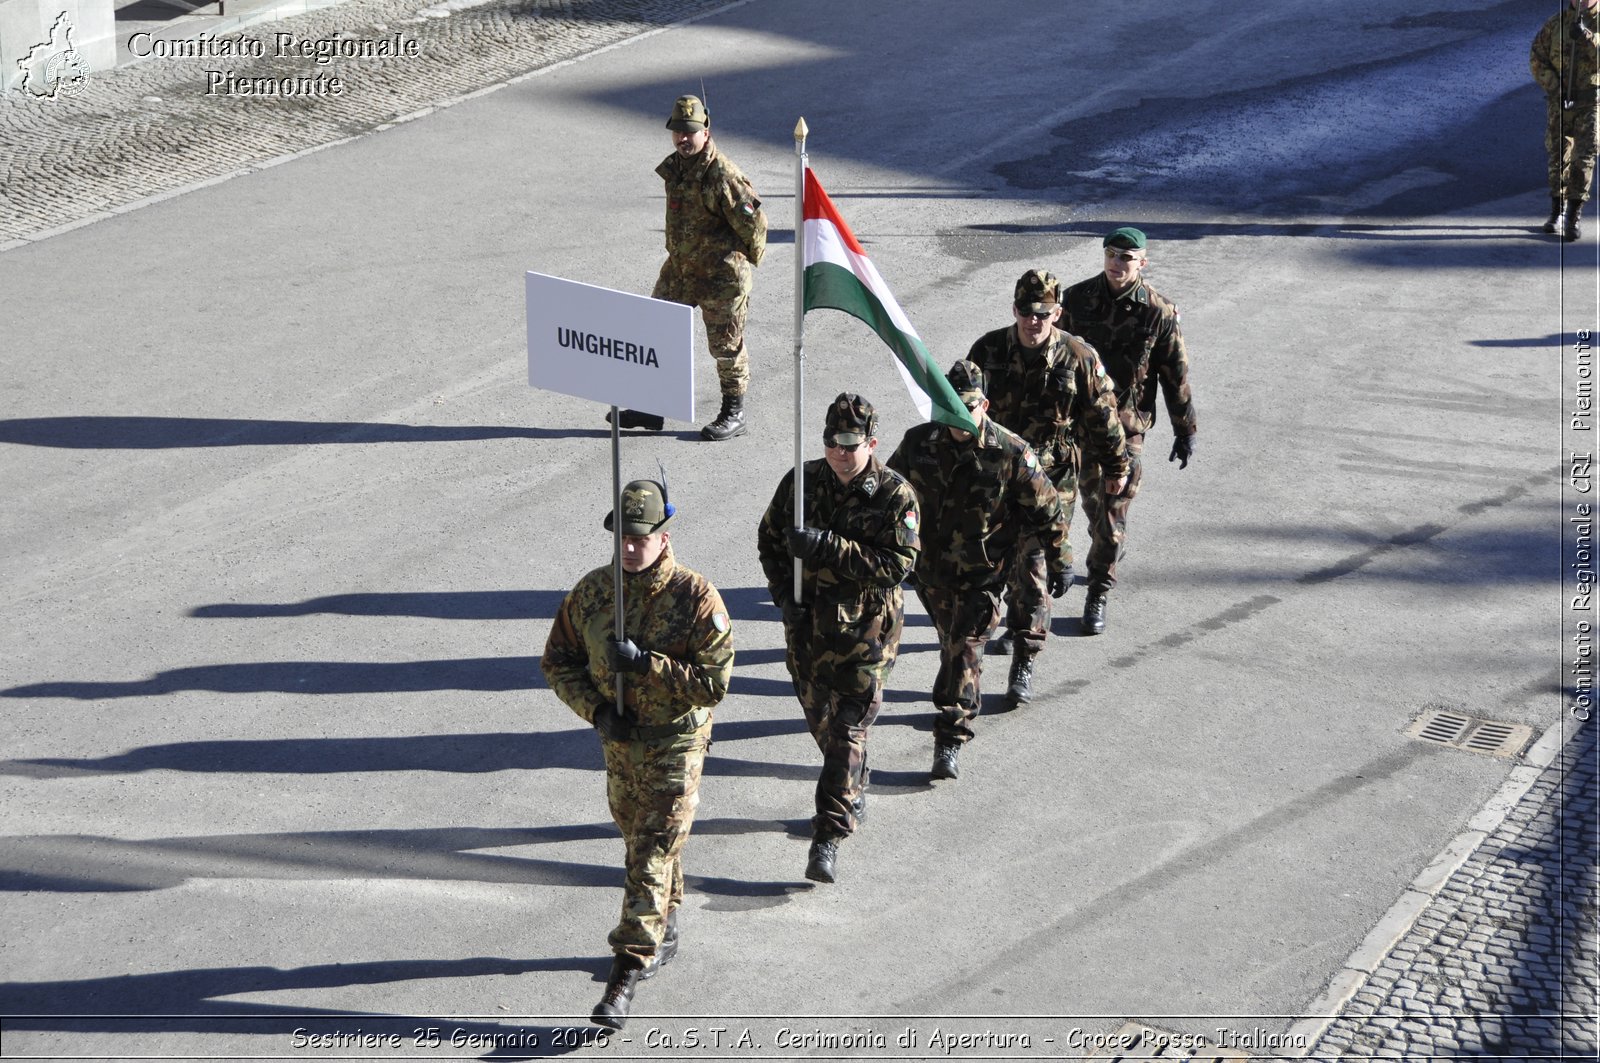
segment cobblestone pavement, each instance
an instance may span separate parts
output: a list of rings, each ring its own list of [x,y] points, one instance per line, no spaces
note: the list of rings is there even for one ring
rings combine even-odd
[[[1488,838],[1456,869],[1307,1055],[1315,1059],[1386,1058],[1448,1058],[1597,1059],[1596,1003],[1600,992],[1600,951],[1597,947],[1597,786],[1595,728],[1591,723],[1573,736]]]
[[[19,89],[0,95],[0,247],[105,215],[150,197],[248,170],[291,154],[341,141],[529,72],[695,15],[729,6],[728,0],[498,0],[453,12],[435,0],[351,0],[336,6],[250,27],[235,35],[214,38],[263,55],[159,58],[92,74],[78,93],[41,99]],[[291,33],[299,40],[415,40],[416,54],[384,58],[340,58],[320,67],[312,56],[274,55],[277,33]],[[231,71],[238,79],[340,78],[341,94],[277,96],[208,94],[207,70]]]

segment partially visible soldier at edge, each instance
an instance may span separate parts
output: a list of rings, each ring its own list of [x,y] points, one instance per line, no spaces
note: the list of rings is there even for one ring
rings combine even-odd
[[[639,979],[651,977],[677,954],[679,943],[677,912],[684,895],[681,856],[698,804],[698,789],[712,728],[712,709],[726,694],[735,657],[729,618],[718,591],[704,577],[676,562],[665,527],[675,513],[661,484],[644,480],[629,482],[621,496],[623,589],[626,639],[615,638],[614,572],[609,565],[589,571],[562,601],[550,632],[540,665],[552,691],[599,733],[605,763],[608,803],[626,845],[625,893],[619,923],[609,936],[614,958],[604,993],[591,1016],[593,1022],[617,1030],[624,1026]],[[616,709],[616,685],[621,676],[625,708]]]
[[[919,550],[917,499],[908,483],[875,457],[877,417],[871,403],[857,394],[842,393],[829,405],[824,421],[825,457],[805,462],[803,528],[795,527],[793,468],[782,478],[758,528],[758,552],[773,600],[782,609],[788,668],[812,735],[824,757],[816,788],[812,843],[804,875],[815,882],[835,882],[838,847],[864,820],[868,784],[867,743],[869,730],[881,707],[883,689],[896,659],[904,622],[901,584],[915,564]],[[802,602],[794,601],[793,559],[802,560]]]
[[[983,369],[989,416],[1028,441],[1058,493],[1066,524],[1070,525],[1077,494],[1081,440],[1103,473],[1106,497],[1116,497],[1127,482],[1128,460],[1114,389],[1093,347],[1055,327],[1061,315],[1059,283],[1053,274],[1031,268],[1015,283],[1012,305],[1013,325],[987,333],[974,343],[967,357]],[[1008,645],[1013,656],[1006,698],[1010,710],[1030,701],[1035,659],[1045,644],[1051,621],[1051,600],[1066,593],[1067,582],[1051,585],[1044,546],[1036,536],[1024,536],[1007,585],[1006,631],[999,644]],[[1063,547],[1069,582],[1072,555],[1069,543]]]
[[[1600,112],[1597,108],[1597,92],[1600,88],[1600,39],[1597,35],[1597,10],[1600,0],[1569,0],[1569,8],[1551,17],[1536,34],[1530,52],[1530,66],[1533,77],[1545,93],[1547,105],[1546,147],[1552,212],[1541,229],[1552,235],[1559,230],[1567,242],[1580,238],[1579,218],[1590,193],[1600,141]]]
[[[1079,474],[1079,485],[1092,542],[1087,559],[1086,598],[1082,620],[1084,634],[1096,635],[1106,629],[1107,597],[1115,585],[1126,532],[1127,513],[1141,483],[1144,440],[1156,419],[1156,393],[1158,385],[1175,435],[1169,458],[1185,470],[1194,452],[1197,422],[1188,379],[1188,360],[1176,307],[1141,276],[1148,260],[1146,235],[1137,228],[1122,226],[1103,238],[1103,272],[1070,287],[1063,293],[1061,327],[1095,347],[1113,383],[1128,453],[1128,480],[1120,493],[1107,494],[1108,471],[1086,458]]]
[[[744,399],[749,384],[748,355],[744,338],[753,267],[761,263],[767,241],[767,220],[751,182],[730,159],[720,153],[711,135],[709,113],[700,99],[689,94],[678,98],[668,123],[674,150],[655,170],[665,181],[666,201],[665,241],[667,253],[651,297],[700,308],[710,352],[716,363],[722,399],[720,414],[700,431],[704,439],[718,441],[745,434]],[[664,426],[662,417],[624,409],[619,416],[619,427],[658,430]]]
[[[989,404],[982,389],[982,369],[964,358],[953,366],[946,378],[977,424],[977,435],[932,422],[910,428],[886,465],[909,481],[920,501],[922,549],[915,570],[918,595],[935,626],[940,641],[940,666],[933,686],[935,752],[931,775],[934,780],[957,778],[959,749],[973,738],[972,723],[981,708],[980,682],[984,644],[999,618],[999,599],[1023,533],[1036,535],[1045,550],[1048,579],[1063,590],[1069,580],[1065,518],[1056,491],[1026,442],[984,414]]]

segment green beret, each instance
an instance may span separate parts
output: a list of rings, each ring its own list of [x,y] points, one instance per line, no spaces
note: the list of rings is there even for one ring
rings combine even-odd
[[[1142,249],[1146,247],[1147,240],[1145,235],[1140,229],[1128,226],[1115,229],[1104,238],[1103,246],[1112,246],[1129,250]]]

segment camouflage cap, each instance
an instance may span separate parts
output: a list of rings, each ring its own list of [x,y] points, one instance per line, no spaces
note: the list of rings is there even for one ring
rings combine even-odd
[[[982,369],[973,362],[963,359],[955,363],[947,375],[947,380],[962,402],[970,409],[985,399]]]
[[[691,95],[683,95],[676,100],[673,111],[665,127],[672,131],[694,133],[709,127],[709,115],[707,109],[698,97]]]
[[[1138,228],[1128,226],[1115,229],[1104,238],[1103,247],[1115,247],[1127,250],[1145,249],[1147,242],[1146,235]]]
[[[648,480],[636,480],[627,484],[621,492],[622,530],[623,535],[640,536],[651,534],[663,528],[675,516],[675,507],[666,501],[665,490],[659,482]],[[609,531],[613,529],[613,513],[607,513],[602,524]]]
[[[1020,312],[1047,312],[1056,308],[1059,304],[1059,282],[1053,274],[1041,269],[1029,269],[1017,282],[1014,292],[1014,304]]]
[[[853,445],[865,442],[873,436],[876,426],[876,416],[872,404],[860,395],[852,393],[840,393],[829,407],[826,415],[824,434],[825,439],[841,445]]]

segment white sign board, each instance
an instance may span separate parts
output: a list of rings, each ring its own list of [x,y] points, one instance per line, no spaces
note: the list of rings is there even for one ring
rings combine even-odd
[[[529,385],[565,394],[683,421],[694,421],[693,312],[691,307],[531,272],[526,274],[526,303]]]

